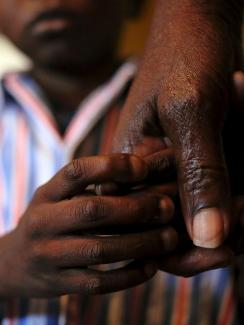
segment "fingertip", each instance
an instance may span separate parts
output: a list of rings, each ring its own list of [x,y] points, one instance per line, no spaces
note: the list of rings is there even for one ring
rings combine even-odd
[[[161,233],[161,238],[163,242],[164,246],[165,253],[166,252],[170,252],[175,249],[178,243],[178,234],[175,229],[171,228],[164,229]]]
[[[164,196],[160,201],[160,215],[163,222],[166,223],[172,220],[174,214],[175,208],[173,201],[168,196]]]

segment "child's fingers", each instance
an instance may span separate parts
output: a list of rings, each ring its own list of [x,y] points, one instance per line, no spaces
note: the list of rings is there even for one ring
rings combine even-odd
[[[126,154],[113,154],[108,156],[98,156],[82,158],[74,160],[63,168],[47,183],[38,190],[35,196],[35,200],[57,201],[70,198],[81,193],[88,185],[112,182],[115,183],[131,183],[143,180],[145,178],[147,171],[147,165],[138,157]]]

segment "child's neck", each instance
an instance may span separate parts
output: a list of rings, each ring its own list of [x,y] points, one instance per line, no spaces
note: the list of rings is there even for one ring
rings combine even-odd
[[[67,110],[70,112],[76,110],[81,102],[88,94],[111,76],[119,64],[113,60],[109,60],[109,62],[104,62],[99,65],[93,66],[92,69],[80,69],[80,71],[76,70],[76,74],[66,71],[56,70],[35,66],[31,72],[31,74],[43,91],[50,103],[54,116],[57,113],[61,114]]]

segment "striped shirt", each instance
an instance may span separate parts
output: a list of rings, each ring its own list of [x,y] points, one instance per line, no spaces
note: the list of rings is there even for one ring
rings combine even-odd
[[[136,68],[134,62],[127,62],[118,70],[112,78],[91,93],[81,104],[69,125],[63,137],[59,135],[56,124],[45,99],[39,88],[27,74],[10,74],[5,76],[2,81],[0,91],[0,156],[0,235],[4,234],[15,228],[21,215],[27,206],[36,188],[48,180],[75,155],[84,156],[107,153],[111,143],[123,100],[123,95],[129,82],[135,74]],[[12,299],[0,302],[0,316],[1,324],[21,324],[38,325],[71,324],[100,325],[161,325],[165,324],[186,325],[238,324],[234,296],[231,270],[226,268],[203,273],[190,279],[183,278],[160,272],[150,281],[135,288],[102,296],[92,296],[78,295],[66,296],[56,299]]]

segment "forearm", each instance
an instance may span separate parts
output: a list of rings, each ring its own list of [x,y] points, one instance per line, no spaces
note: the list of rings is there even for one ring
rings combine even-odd
[[[188,11],[192,13],[194,11],[207,16],[208,18],[216,16],[221,16],[226,22],[230,22],[233,28],[235,24],[240,24],[242,19],[244,6],[244,0],[156,0],[157,7],[157,11],[160,11],[161,16],[167,15],[174,12],[174,13],[178,11],[183,13]]]

